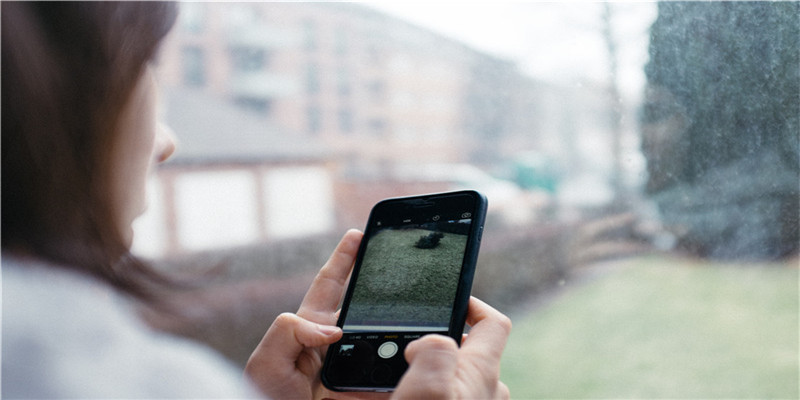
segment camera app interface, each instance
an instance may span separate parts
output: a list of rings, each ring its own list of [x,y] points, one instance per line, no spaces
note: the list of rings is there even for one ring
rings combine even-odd
[[[447,331],[450,319],[472,220],[470,212],[459,213],[457,219],[447,219],[443,216],[434,215],[419,223],[407,220],[400,224],[384,226],[378,220],[368,243],[343,327],[345,332],[424,332]]]

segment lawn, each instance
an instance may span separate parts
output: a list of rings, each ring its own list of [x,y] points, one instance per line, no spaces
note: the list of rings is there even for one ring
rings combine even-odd
[[[552,297],[534,305],[530,311],[512,316],[514,328],[505,352],[501,375],[515,399],[548,398],[799,398],[798,274],[797,262],[769,266],[712,264],[676,258],[648,257],[624,261],[593,273],[591,278],[569,281]]]
[[[390,230],[386,229],[380,232],[370,239],[347,316],[348,324],[365,324],[369,321],[393,321],[398,324],[404,324],[422,326],[447,326],[449,322],[463,259],[467,236],[458,234],[445,234],[435,248],[423,249],[415,247],[416,241],[432,232],[424,229]]]

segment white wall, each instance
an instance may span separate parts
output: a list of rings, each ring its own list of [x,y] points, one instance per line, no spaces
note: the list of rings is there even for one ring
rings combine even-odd
[[[273,169],[264,174],[263,181],[264,192],[263,199],[265,206],[265,224],[268,236],[277,238],[301,236],[311,234],[327,232],[334,227],[334,197],[331,179],[326,169],[319,167],[296,167]]]
[[[147,257],[156,257],[163,254],[166,250],[168,245],[167,230],[165,220],[163,197],[161,190],[160,181],[157,176],[151,176],[147,183],[147,197],[148,207],[144,214],[137,219],[133,224],[134,234],[134,238],[132,246],[132,251],[136,254]]]
[[[188,250],[204,250],[248,244],[259,239],[259,232],[255,177],[253,173],[247,170],[231,170],[227,171],[193,172],[182,174],[175,179],[175,208],[178,239],[180,246]]]
[[[161,185],[171,181],[155,175],[148,184],[149,207],[146,213],[136,221],[133,251],[137,254],[149,257],[157,257],[174,252],[207,250],[252,244],[264,240],[288,238],[327,232],[335,227],[334,196],[332,178],[327,170],[320,166],[295,166],[255,169],[247,168],[217,170],[169,171],[174,175],[172,191],[174,197],[170,203]],[[169,237],[175,237],[177,248],[171,248]],[[171,225],[167,219],[172,215],[175,219]],[[168,210],[170,204],[174,205],[174,210]],[[175,231],[169,232],[171,226]]]

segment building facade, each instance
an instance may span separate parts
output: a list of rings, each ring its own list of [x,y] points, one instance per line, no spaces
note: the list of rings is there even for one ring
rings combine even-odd
[[[262,2],[256,3],[184,3],[178,26],[165,45],[160,68],[164,85],[195,87],[225,98],[241,106],[262,114],[265,119],[299,136],[307,136],[326,143],[339,154],[356,154],[358,159],[374,165],[427,162],[465,162],[476,153],[475,129],[502,129],[503,123],[475,124],[476,118],[487,118],[487,103],[499,110],[503,105],[493,100],[504,93],[497,88],[515,84],[508,80],[521,79],[514,71],[513,64],[477,52],[457,42],[356,4],[325,3]]]
[[[181,142],[174,159],[162,167],[155,178],[153,210],[142,225],[150,244],[140,246],[147,254],[160,255],[239,245],[361,226],[371,205],[384,197],[469,187],[490,192],[492,208],[523,209],[512,183],[493,180],[484,172],[463,174],[466,165],[489,170],[529,151],[560,155],[562,164],[575,165],[583,160],[574,150],[582,137],[602,131],[603,110],[596,109],[600,102],[582,90],[567,90],[523,77],[512,62],[483,54],[461,43],[358,4],[349,3],[265,2],[182,2],[179,22],[164,43],[158,63],[159,79],[167,99],[164,114]],[[592,119],[574,118],[589,111],[598,115]],[[421,171],[434,171],[429,177]]]

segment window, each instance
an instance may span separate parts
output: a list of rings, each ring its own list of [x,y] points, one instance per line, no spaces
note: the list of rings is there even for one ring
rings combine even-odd
[[[385,100],[386,88],[386,84],[382,81],[378,80],[374,80],[367,83],[367,89],[369,96],[369,100],[373,103],[379,103]]]
[[[369,133],[375,136],[381,136],[385,134],[387,130],[387,124],[384,118],[373,118],[368,121],[368,125]]]
[[[341,109],[338,113],[339,130],[342,133],[348,134],[353,132],[354,128],[353,115],[351,109]]]
[[[348,30],[344,27],[337,27],[334,33],[334,51],[337,56],[342,56],[347,54],[349,47]]]
[[[310,62],[306,67],[306,90],[309,95],[320,93],[319,92],[321,88],[319,68],[318,64],[314,62]]]
[[[798,265],[800,198],[800,27],[798,2],[488,2],[444,3],[380,2],[347,4],[258,2],[241,4],[256,27],[282,21],[291,33],[264,51],[232,49],[236,69],[264,71],[265,96],[237,100],[266,112],[241,136],[246,123],[236,116],[222,129],[198,122],[192,131],[176,131],[181,143],[211,144],[157,170],[159,222],[149,222],[135,240],[159,240],[158,245],[139,245],[154,258],[190,257],[184,268],[212,267],[186,250],[228,252],[252,267],[228,270],[206,292],[211,298],[244,280],[303,279],[321,266],[344,229],[363,227],[372,204],[386,197],[469,188],[485,192],[491,204],[472,293],[510,315],[515,326],[505,351],[501,373],[514,398],[799,398]],[[226,28],[204,23],[208,43],[182,35],[190,45],[162,62],[165,91],[206,84]],[[236,326],[227,341],[203,337],[240,365],[247,360],[238,350],[241,337],[262,337],[264,314],[227,316],[223,308],[208,314],[207,326]],[[293,311],[288,301],[258,304],[259,313]],[[175,107],[165,110],[168,123],[189,125]],[[237,101],[224,84],[214,85],[218,101]],[[188,168],[228,173],[197,179]],[[213,249],[217,235],[236,250]],[[213,69],[215,82],[228,82],[226,72]],[[246,175],[229,171],[248,164]],[[192,3],[192,8],[208,9],[208,3]]]
[[[204,55],[204,51],[202,48],[190,46],[183,49],[183,58],[182,56],[184,83],[188,86],[204,86],[206,83],[206,68]]]
[[[268,116],[271,111],[272,101],[266,98],[242,97],[237,97],[234,101],[236,105],[237,105],[245,109],[253,111]]]
[[[267,67],[269,59],[266,50],[258,48],[240,47],[233,47],[230,51],[233,67],[236,71],[247,72],[261,71]]]
[[[310,52],[317,50],[318,44],[318,33],[317,24],[312,20],[306,20],[302,23],[303,41],[303,45],[305,50]]]
[[[320,133],[322,126],[322,112],[319,106],[312,105],[307,108],[306,117],[308,122],[308,132],[315,134]]]
[[[342,97],[348,97],[351,93],[352,88],[351,81],[351,75],[350,70],[346,67],[339,67],[336,72],[337,82],[337,94]]]
[[[180,18],[180,23],[181,27],[185,32],[193,34],[203,33],[206,15],[205,14],[205,9],[201,7],[197,7],[192,4],[188,4],[181,9]]]

